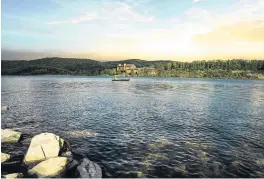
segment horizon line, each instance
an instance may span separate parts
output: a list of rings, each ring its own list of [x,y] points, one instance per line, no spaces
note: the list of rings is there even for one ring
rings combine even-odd
[[[26,60],[18,59],[11,60],[3,59],[1,57],[1,61],[31,61],[43,59],[49,59],[53,58],[64,59],[71,59],[75,60],[76,59],[87,60],[91,60],[101,62],[115,62],[122,61],[133,60],[150,61],[163,61],[180,62],[186,62],[203,61],[219,61],[236,60],[242,60],[246,61],[259,60],[264,60],[264,59],[258,58],[260,59],[254,58],[255,59],[241,58],[235,58],[225,59],[217,58],[219,59],[202,60],[187,60],[189,61],[183,60],[177,60],[163,59],[149,60],[137,58],[128,58],[120,60],[100,60],[89,58],[70,57],[54,57],[50,56],[52,57],[45,57],[33,59]]]

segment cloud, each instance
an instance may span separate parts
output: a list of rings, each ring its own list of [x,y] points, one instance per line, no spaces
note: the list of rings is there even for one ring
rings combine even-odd
[[[193,0],[193,3],[197,3],[201,1],[204,1],[202,0]]]
[[[118,2],[114,3],[105,3],[100,9],[93,13],[83,13],[76,17],[74,17],[64,20],[59,20],[51,21],[46,24],[50,25],[65,24],[72,23],[70,24],[76,23],[80,23],[93,20],[108,20],[127,21],[146,22],[150,22],[154,20],[155,17],[153,16],[146,15],[142,13],[137,12],[130,6],[124,3]]]
[[[185,14],[187,18],[187,19],[192,20],[204,21],[208,21],[209,19],[209,21],[213,20],[212,17],[211,12],[208,10],[200,8],[192,8],[188,9],[185,13]]]
[[[150,16],[144,15],[135,11],[128,5],[124,3],[119,3],[112,6],[108,6],[105,10],[105,15],[108,16],[112,16],[114,20],[115,18],[119,20],[131,21],[146,22],[152,22],[150,21],[154,20],[154,16]]]
[[[255,21],[253,22],[248,22],[240,23],[232,25],[219,27],[205,34],[199,34],[195,36],[194,35],[194,40],[199,43],[205,45],[211,46],[212,45],[228,45],[228,43],[233,42],[264,42],[264,27],[263,25],[264,21]]]
[[[59,24],[72,23],[79,23],[87,21],[89,21],[97,19],[103,19],[99,17],[95,14],[90,14],[86,13],[84,14],[83,14],[77,17],[66,19],[68,20],[55,21],[51,21],[46,24],[53,25]]]
[[[260,21],[264,19],[264,1],[262,0],[240,0],[235,3],[236,4],[231,4],[230,6],[225,9],[221,8],[212,10],[204,7],[192,7],[185,11],[185,16],[182,17],[178,19],[174,22],[176,23],[184,25],[185,24],[192,24],[196,26],[195,24],[199,24],[200,26],[204,26],[203,30],[208,31],[208,32],[220,27],[225,26],[231,26],[235,24],[249,23],[251,22]],[[196,28],[192,28],[195,30],[192,31],[196,31]],[[245,27],[240,27],[243,28]]]
[[[264,47],[264,30],[263,21],[254,21],[252,22],[241,22],[236,24],[225,26],[218,27],[207,33],[194,35],[192,40],[196,46],[198,46],[203,54],[207,54],[211,56],[223,57],[230,58],[231,56],[235,58],[247,58],[251,59],[262,58],[264,57],[263,51]]]

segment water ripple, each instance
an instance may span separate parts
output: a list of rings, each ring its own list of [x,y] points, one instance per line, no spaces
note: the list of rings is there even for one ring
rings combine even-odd
[[[264,98],[264,81],[259,81],[195,79],[132,78],[129,83],[113,83],[110,78],[74,77],[2,77],[2,105],[11,106],[9,111],[2,111],[2,128],[13,128],[29,135],[22,145],[15,146],[15,150],[24,153],[30,142],[30,137],[38,133],[47,131],[56,133],[69,140],[75,150],[84,154],[92,160],[99,163],[103,169],[105,177],[264,177],[264,142],[263,138],[264,114],[263,106]],[[14,149],[11,145],[2,146],[2,152]]]

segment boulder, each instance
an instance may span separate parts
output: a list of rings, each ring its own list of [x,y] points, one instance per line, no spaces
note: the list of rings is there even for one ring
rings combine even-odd
[[[14,155],[10,156],[10,158],[8,160],[4,161],[2,161],[1,166],[1,171],[7,173],[22,173],[26,171],[27,171],[26,167],[22,165],[22,161],[23,161],[24,156],[23,154],[21,155]]]
[[[10,178],[8,179],[15,178],[22,178],[23,177],[23,173],[11,173],[13,174],[9,174],[5,175],[5,178]]]
[[[5,153],[1,153],[1,163],[6,161],[6,160],[10,159],[10,155]]]
[[[79,176],[78,173],[77,171],[76,173],[77,168],[79,164],[77,160],[71,159],[73,160],[69,159],[67,156],[67,158],[72,161],[67,165],[67,167],[64,177],[67,178],[77,178]]]
[[[77,171],[79,174],[80,178],[102,178],[102,171],[101,167],[97,164],[93,162],[86,158],[85,157],[82,161],[82,163],[77,167]]]
[[[55,158],[50,158],[40,163],[34,167],[30,170],[28,171],[29,175],[33,176],[42,177],[63,177],[63,174],[66,172],[67,166],[70,161],[67,157],[53,157]]]
[[[1,132],[1,142],[13,143],[18,142],[21,136],[21,133],[13,130],[11,129],[2,129]]]
[[[1,111],[4,111],[9,110],[9,106],[1,106]]]
[[[64,140],[58,136],[52,133],[41,133],[41,134],[34,136],[31,141],[30,145],[24,159],[24,163],[27,165],[45,160],[53,157],[57,157],[59,154],[61,149],[62,149],[64,142]]]

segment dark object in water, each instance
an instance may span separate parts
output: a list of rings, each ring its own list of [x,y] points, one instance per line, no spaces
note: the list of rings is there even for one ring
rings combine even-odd
[[[112,79],[112,81],[130,81],[130,79]]]
[[[1,106],[1,111],[5,111],[10,109],[10,107],[8,106]]]
[[[118,76],[119,75],[114,75],[113,79],[111,80],[114,81],[129,81],[131,79],[129,78],[123,78],[119,79]]]

